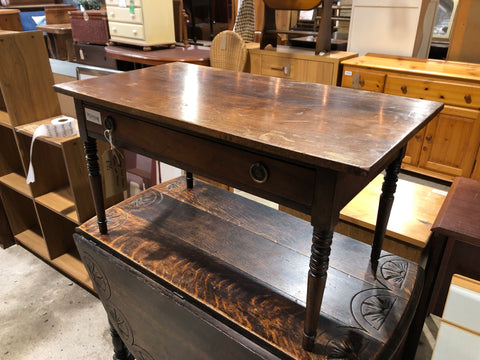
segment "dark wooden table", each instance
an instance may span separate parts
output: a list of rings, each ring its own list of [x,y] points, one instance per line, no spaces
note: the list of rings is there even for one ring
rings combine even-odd
[[[438,273],[433,290],[430,308],[431,312],[441,317],[442,315],[452,276],[455,273],[475,279],[480,281],[480,269],[479,265],[480,253],[480,181],[460,177],[455,179],[449,191],[445,201],[432,227],[433,237],[432,241],[443,244],[444,250],[439,262]]]
[[[210,62],[210,48],[208,47],[196,45],[191,45],[187,47],[181,46],[176,46],[173,48],[160,49],[147,51],[131,46],[110,45],[105,47],[105,51],[108,56],[115,59],[145,65],[159,65],[174,62],[184,62],[193,64],[209,66]]]
[[[84,141],[100,233],[108,232],[102,193],[102,186],[97,158],[96,139],[103,138],[106,129],[111,131],[113,141],[117,145],[252,193],[310,215],[313,232],[308,279],[303,345],[308,351],[313,348],[326,280],[333,230],[342,208],[382,170],[387,168],[371,259],[375,275],[404,149],[409,139],[443,108],[441,103],[299,82],[203,67],[182,63],[171,64],[55,86],[57,91],[74,97],[80,133]]]

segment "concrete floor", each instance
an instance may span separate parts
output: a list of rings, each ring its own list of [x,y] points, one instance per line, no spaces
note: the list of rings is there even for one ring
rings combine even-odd
[[[13,246],[5,250],[0,249],[0,360],[111,360],[113,352],[107,319],[101,302],[91,294],[21,247]],[[438,318],[429,317],[426,322],[415,360],[430,360],[438,328]]]
[[[95,360],[112,359],[113,352],[106,314],[100,301],[95,297],[20,246],[13,246],[5,250],[0,249],[0,360],[75,360],[86,359]]]

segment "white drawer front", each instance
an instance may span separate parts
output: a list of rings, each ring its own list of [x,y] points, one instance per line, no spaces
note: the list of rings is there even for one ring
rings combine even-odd
[[[130,4],[130,0],[106,0],[106,5],[109,6],[128,7]],[[142,5],[142,1],[140,0],[134,0],[134,6],[137,7],[141,7]]]
[[[471,330],[480,333],[480,293],[452,284],[451,284],[448,296],[443,315],[443,319]]]
[[[135,23],[139,24],[143,24],[142,8],[135,8],[133,13],[131,13],[129,8],[124,8],[107,6],[108,21],[119,22]]]
[[[117,37],[123,37],[133,39],[139,39],[144,40],[145,38],[143,25],[129,24],[125,23],[109,22],[109,28],[112,38]]]

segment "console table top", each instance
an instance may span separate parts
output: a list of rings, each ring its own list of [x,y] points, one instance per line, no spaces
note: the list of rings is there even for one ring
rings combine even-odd
[[[375,94],[317,84],[299,82],[244,73],[238,73],[184,63],[172,63],[164,65],[114,75],[55,85],[56,90],[84,101],[143,118],[156,125],[174,128],[286,159],[315,167],[323,167],[345,172],[365,175],[379,170],[386,165],[382,162],[386,155],[403,148],[410,138],[442,109],[443,103],[379,94]]]

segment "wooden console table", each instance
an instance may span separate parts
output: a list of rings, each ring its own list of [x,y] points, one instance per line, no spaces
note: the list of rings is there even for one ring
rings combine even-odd
[[[368,94],[347,89],[234,72],[182,63],[171,64],[54,86],[57,91],[74,97],[80,133],[85,145],[100,234],[108,234],[97,155],[96,139],[103,138],[105,130],[109,130],[116,145],[160,160],[260,196],[310,215],[313,232],[307,291],[303,343],[304,349],[313,350],[326,280],[333,230],[342,208],[382,170],[387,168],[371,259],[373,272],[376,273],[383,238],[390,211],[398,173],[406,144],[410,138],[442,109],[442,103],[377,94]]]

